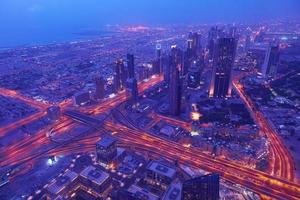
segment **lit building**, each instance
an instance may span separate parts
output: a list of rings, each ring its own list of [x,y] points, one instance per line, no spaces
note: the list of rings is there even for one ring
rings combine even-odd
[[[84,168],[79,174],[72,171],[68,169],[61,175],[51,181],[45,188],[45,192],[44,199],[80,199],[86,199],[90,200],[95,199],[101,199],[101,192],[108,188],[111,182],[111,179],[108,173],[105,172],[99,168],[91,165]]]
[[[103,99],[105,95],[105,80],[101,77],[99,77],[95,79],[96,86],[95,97],[97,99]]]
[[[267,78],[269,77],[273,77],[276,75],[278,67],[279,61],[279,55],[280,57],[279,50],[279,46],[270,45],[267,50],[266,53],[264,63],[262,67],[262,75]]]
[[[67,170],[63,175],[58,177],[52,181],[51,182],[46,188],[46,193],[48,198],[49,197],[50,199],[54,199],[59,196],[67,196],[72,189],[78,184],[78,174],[70,170]]]
[[[195,60],[189,69],[187,77],[187,86],[190,88],[196,89],[197,88],[200,86],[201,72],[201,70],[199,64],[198,66],[196,61]]]
[[[219,175],[217,174],[207,174],[209,175],[202,176],[188,180],[183,183],[182,190],[182,200],[218,200],[219,198]]]
[[[110,183],[110,175],[99,168],[91,165],[87,167],[80,173],[80,183],[88,189],[91,189],[95,191],[100,192],[104,191],[105,187],[106,189]]]
[[[117,60],[115,65],[114,72],[114,83],[115,91],[116,93],[124,89],[125,87],[126,76],[124,63],[123,60],[119,59],[120,60]]]
[[[173,48],[172,46],[171,54],[169,58],[170,77],[169,90],[169,113],[173,115],[179,115],[181,110],[181,96],[182,98],[181,89],[180,74],[179,70],[182,66],[181,54],[179,50],[174,46]]]
[[[107,164],[113,161],[113,160],[117,155],[117,149],[116,142],[117,144],[117,139],[110,137],[103,137],[96,145],[96,150],[97,160],[100,162],[106,163]]]
[[[134,60],[134,55],[132,54],[127,54],[127,64],[128,78],[133,78],[135,77]]]
[[[219,38],[215,49],[213,63],[213,71],[210,88],[209,95],[210,97],[221,98],[230,97],[231,95],[231,73],[232,67],[234,63],[236,47],[236,39],[234,38]]]
[[[148,165],[146,170],[146,174],[145,181],[149,184],[156,186],[164,190],[169,186],[175,177],[176,175],[176,169],[159,162],[155,161],[151,161]]]

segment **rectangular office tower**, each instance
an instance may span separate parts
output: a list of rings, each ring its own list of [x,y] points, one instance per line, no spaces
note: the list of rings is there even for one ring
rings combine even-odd
[[[234,38],[219,38],[217,41],[216,46],[214,51],[213,66],[213,71],[210,88],[209,95],[211,97],[219,98],[223,98],[230,97],[231,95],[231,73],[232,67],[234,63],[236,48],[236,39]]]
[[[262,75],[266,78],[274,77],[276,75],[279,62],[279,58],[280,54],[279,53],[279,47],[278,45],[274,46],[275,45],[270,45],[267,49],[263,66],[262,67]]]
[[[134,78],[135,76],[134,61],[134,55],[132,54],[127,54],[127,64],[128,78],[131,79],[129,78]]]
[[[124,63],[122,59],[118,59],[120,60],[117,60],[115,65],[114,72],[114,85],[115,91],[116,93],[124,89],[125,88],[126,76]]]
[[[219,175],[217,174],[207,174],[209,175],[202,176],[188,180],[183,183],[182,190],[182,200],[218,200],[219,198]]]
[[[138,87],[137,80],[135,78],[131,78],[127,80],[127,92],[129,96],[130,94],[129,100],[132,106],[136,106],[138,102]]]
[[[105,84],[106,84],[105,80],[101,77],[97,77],[95,80],[96,89],[95,93],[95,97],[97,100],[102,99],[104,98],[105,94]]]
[[[175,47],[173,47],[171,51],[171,54],[169,58],[170,77],[169,90],[169,113],[172,115],[178,115],[180,114],[181,106],[181,87],[179,70],[182,65],[181,64],[181,60],[182,62],[180,55],[181,55],[179,49],[178,49]]]

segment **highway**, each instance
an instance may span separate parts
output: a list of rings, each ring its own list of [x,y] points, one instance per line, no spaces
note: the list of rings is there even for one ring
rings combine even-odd
[[[165,140],[152,136],[141,130],[135,130],[119,124],[110,122],[107,120],[102,127],[116,133],[116,137],[120,138],[120,145],[153,154],[158,154],[172,161],[178,161],[183,164],[193,167],[201,168],[208,171],[220,173],[224,179],[244,186],[256,192],[264,197],[268,197],[274,199],[289,199],[293,200],[300,199],[300,186],[286,179],[268,174],[260,171],[245,167],[221,158],[214,158],[206,154],[202,153],[198,148],[186,147],[174,142]],[[0,166],[11,166],[31,161],[38,158],[56,154],[68,154],[92,151],[95,147],[95,144],[101,136],[98,132],[89,134],[67,142],[60,144],[55,143],[49,138],[45,134],[49,127],[48,127],[33,136],[18,142],[0,151],[1,158]],[[85,110],[85,114],[92,115],[97,115],[102,114],[110,110],[119,104],[127,100],[127,94],[124,92],[113,98],[107,100],[98,105]],[[65,117],[61,122],[57,123],[54,128],[57,138],[60,134],[64,134],[64,130],[70,130],[77,126],[77,122]],[[162,77],[157,77],[147,82],[139,85],[140,93],[162,81]],[[277,143],[276,145],[282,145],[282,143]],[[265,125],[263,120],[261,125]]]
[[[278,134],[271,126],[267,119],[263,115],[256,107],[254,103],[245,93],[242,85],[237,80],[233,80],[233,85],[236,90],[250,112],[259,127],[261,132],[266,135],[270,143],[270,149],[272,154],[271,161],[271,174],[284,178],[291,181],[295,181],[295,168],[293,159],[290,153],[285,146],[280,138]]]

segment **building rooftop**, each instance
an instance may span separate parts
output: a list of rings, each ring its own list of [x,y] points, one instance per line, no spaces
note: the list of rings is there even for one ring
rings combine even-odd
[[[73,182],[78,176],[78,174],[72,171],[68,170],[67,170],[63,175],[58,177],[47,187],[47,191],[48,191],[52,194],[56,195],[60,192],[67,187],[67,185]]]
[[[174,177],[176,173],[176,169],[170,167],[156,161],[152,161],[152,163],[151,161],[147,167],[147,169],[155,172],[159,174],[167,177],[172,178]]]
[[[116,138],[110,137],[106,137],[102,138],[99,142],[98,141],[96,145],[99,146],[106,148],[114,144],[117,140]]]
[[[98,185],[102,185],[109,177],[109,174],[105,172],[100,169],[93,166],[87,166],[80,174],[81,176],[87,179],[88,179]]]
[[[163,199],[164,200],[180,200],[181,198],[181,190],[182,186],[181,183],[172,183],[166,193]]]

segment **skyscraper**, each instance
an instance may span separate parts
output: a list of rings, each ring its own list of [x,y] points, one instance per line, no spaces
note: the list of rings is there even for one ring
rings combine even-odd
[[[267,78],[269,77],[273,77],[276,75],[278,67],[279,61],[279,55],[280,57],[279,50],[279,46],[277,45],[270,45],[267,49],[263,66],[262,67],[262,72],[263,76]]]
[[[169,59],[170,59],[169,63],[170,71],[170,78],[169,91],[169,95],[170,101],[169,99],[170,104],[169,108],[170,114],[174,115],[178,115],[180,114],[181,106],[181,88],[179,70],[180,64],[178,64],[179,62],[178,54],[177,54],[175,49],[172,49],[171,55]]]
[[[130,96],[130,100],[129,100],[132,106],[133,106],[137,105],[138,101],[138,87],[136,78],[131,78],[127,80],[127,90]]]
[[[213,68],[213,72],[212,76],[210,89],[209,94],[210,97],[223,98],[232,96],[231,95],[231,70],[234,63],[236,47],[236,39],[234,38],[219,38],[217,42],[216,47],[214,51]]]
[[[182,200],[218,200],[219,198],[219,175],[217,174],[207,174],[209,175],[202,176],[188,180],[183,183],[182,190]]]
[[[210,60],[213,59],[214,52],[215,46],[216,41],[218,37],[218,28],[217,26],[213,26],[209,31],[208,36],[208,43],[207,47],[209,54],[209,58]]]
[[[134,61],[134,55],[132,54],[127,54],[127,64],[128,78],[134,78],[135,76]]]
[[[95,98],[99,100],[99,99],[103,99],[105,95],[105,81],[102,77],[98,77],[95,79],[96,89],[95,94]]]
[[[120,59],[116,61],[114,72],[114,81],[115,91],[118,92],[119,92],[119,91],[124,89],[125,85],[126,78],[125,71],[124,63],[122,59]]]
[[[198,57],[197,56],[201,49],[201,45],[200,43],[201,39],[201,35],[199,33],[195,32],[196,33],[192,33],[190,37],[191,37],[192,43],[192,53],[194,57]]]
[[[196,61],[194,61],[189,69],[187,77],[187,86],[190,88],[196,89],[197,88],[200,86],[201,73],[201,69],[199,65]]]
[[[163,70],[162,67],[162,53],[161,46],[162,45],[158,44],[156,46],[156,60],[154,64],[154,73],[157,74],[161,74]]]

